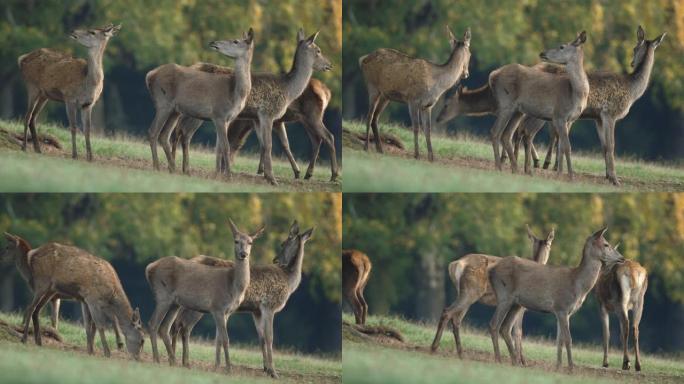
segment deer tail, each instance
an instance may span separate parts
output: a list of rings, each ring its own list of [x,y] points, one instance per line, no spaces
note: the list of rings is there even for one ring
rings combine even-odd
[[[448,267],[448,273],[451,280],[456,290],[457,296],[460,296],[460,280],[463,274],[465,266],[459,261],[455,261],[450,263]]]

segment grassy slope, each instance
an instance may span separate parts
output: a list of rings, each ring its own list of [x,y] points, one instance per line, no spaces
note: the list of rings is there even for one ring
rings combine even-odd
[[[247,381],[257,383],[272,383],[273,381],[261,372],[262,362],[261,351],[253,347],[231,346],[230,354],[233,365],[233,373],[211,372],[214,358],[214,345],[209,343],[194,343],[190,346],[193,368],[190,370],[178,367],[170,367],[165,363],[158,365],[151,363],[151,348],[147,338],[142,362],[136,362],[130,359],[123,353],[113,351],[113,358],[108,359],[102,356],[98,336],[95,356],[90,356],[85,353],[85,332],[80,325],[64,322],[60,322],[60,332],[67,346],[54,344],[37,348],[30,337],[28,345],[23,345],[14,339],[0,333],[0,382],[15,383],[130,383],[135,382],[186,383],[237,383]],[[277,350],[277,345],[274,355],[274,363],[283,383],[332,383],[341,381],[341,364],[339,360],[300,355]],[[21,317],[16,314],[0,314],[1,319],[14,324],[21,324]],[[116,348],[112,332],[107,332],[110,348]],[[162,341],[160,342],[161,351],[165,351]],[[45,318],[42,324],[50,323]],[[165,353],[161,352],[164,360]]]
[[[367,191],[421,192],[426,191],[439,192],[454,191],[506,192],[527,191],[551,192],[643,190],[684,190],[684,169],[657,165],[620,158],[616,160],[616,170],[623,183],[622,188],[615,188],[603,179],[605,168],[604,159],[598,155],[574,153],[573,164],[576,172],[584,174],[574,182],[558,179],[552,171],[538,172],[536,177],[511,174],[506,163],[503,173],[494,171],[491,146],[488,142],[470,137],[451,138],[433,134],[432,143],[437,162],[432,164],[425,161],[426,150],[424,138],[421,134],[420,142],[423,161],[416,161],[408,156],[381,156],[372,151],[368,153],[361,150],[344,147],[345,165],[349,173],[344,184],[344,191],[356,192]],[[409,153],[413,153],[413,134],[409,129],[386,123],[381,126],[381,133],[391,133],[402,139]],[[344,128],[354,132],[365,132],[365,124],[357,121],[344,121]],[[545,148],[537,147],[541,157],[545,156]],[[519,164],[521,168],[524,157],[521,153]],[[474,169],[469,163],[481,164]],[[486,169],[482,169],[482,164],[486,164]]]
[[[500,341],[505,364],[493,364],[491,340],[488,335],[467,329],[460,333],[466,357],[460,361],[454,353],[453,336],[449,330],[444,331],[438,355],[428,353],[436,327],[417,324],[393,317],[370,316],[368,323],[372,325],[384,325],[400,330],[410,347],[399,348],[355,342],[345,337],[343,345],[344,354],[343,358],[344,382],[355,383],[412,383],[419,382],[442,383],[494,383],[498,382],[513,383],[567,383],[596,382],[630,382],[666,384],[684,381],[684,362],[642,354],[642,373],[620,371],[622,359],[621,354],[615,347],[609,355],[610,369],[600,368],[602,353],[597,346],[573,345],[573,361],[581,367],[572,375],[555,372],[556,347],[552,342],[525,338],[523,348],[528,359],[532,361],[532,368],[510,367],[505,343]],[[344,321],[353,322],[353,317],[345,314]],[[477,361],[471,360],[475,356]]]
[[[213,151],[191,149],[191,167],[193,171],[192,176],[171,175],[166,172],[152,172],[150,148],[147,142],[139,138],[123,137],[115,138],[97,137],[91,138],[95,160],[94,164],[84,161],[85,149],[83,134],[77,135],[79,161],[71,161],[71,140],[69,131],[53,124],[40,123],[38,129],[39,134],[49,134],[59,139],[63,147],[62,152],[52,151],[48,156],[8,149],[6,145],[0,145],[0,164],[12,166],[0,166],[0,190],[7,192],[29,191],[52,192],[168,192],[197,191],[215,192],[264,191],[340,191],[341,184],[327,182],[330,176],[325,164],[320,163],[311,181],[294,180],[289,162],[274,158],[273,169],[280,186],[274,188],[255,175],[258,163],[258,157],[245,153],[240,154],[233,165],[233,172],[240,173],[230,181],[215,180],[212,175],[215,162]],[[23,125],[18,122],[0,121],[0,128],[23,133]],[[162,169],[166,168],[165,156],[160,146],[159,151]],[[181,163],[180,148],[177,157],[177,166]],[[300,168],[309,164],[299,161]]]

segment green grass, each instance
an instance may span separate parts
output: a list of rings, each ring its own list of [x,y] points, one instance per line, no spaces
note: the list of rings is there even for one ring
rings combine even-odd
[[[214,347],[212,343],[206,342],[201,343],[193,342],[190,347],[193,368],[169,367],[162,352],[163,363],[158,365],[151,362],[151,348],[147,338],[142,362],[132,361],[125,353],[113,352],[113,358],[103,358],[98,337],[95,357],[85,354],[85,332],[81,325],[65,322],[60,322],[60,332],[65,342],[64,347],[54,343],[41,347],[35,346],[31,337],[26,345],[19,343],[16,338],[0,335],[0,383],[153,383],[242,383],[246,381],[256,383],[270,383],[274,381],[261,372],[262,358],[260,349],[231,344],[230,354],[233,367],[233,373],[213,372],[210,368],[214,360]],[[283,383],[332,383],[341,381],[342,370],[339,358],[327,358],[301,355],[296,353],[280,351],[274,350],[274,363]],[[0,314],[0,319],[13,324],[21,324],[21,317],[16,314]],[[110,348],[115,348],[113,333],[107,331]],[[42,324],[50,323],[46,317]],[[160,340],[160,349],[165,350]],[[198,361],[202,368],[197,367]]]
[[[432,140],[436,163],[430,163],[425,160],[427,154],[424,137],[420,136],[420,143],[422,160],[416,161],[410,156],[413,152],[413,133],[407,128],[385,123],[380,128],[381,133],[389,133],[401,138],[406,148],[406,155],[379,155],[373,150],[366,152],[355,146],[344,146],[345,167],[348,172],[343,188],[345,192],[514,192],[526,191],[545,192],[655,191],[684,190],[684,168],[654,164],[636,160],[616,159],[616,171],[622,182],[622,187],[614,187],[603,178],[605,167],[603,157],[597,154],[573,153],[573,165],[578,176],[574,182],[557,178],[554,172],[536,170],[536,176],[512,175],[508,164],[504,165],[504,172],[494,171],[491,144],[481,139],[466,136],[450,137],[433,134]],[[357,133],[365,133],[365,123],[354,121],[343,121],[344,128]],[[546,152],[540,145],[537,149],[542,157]],[[521,169],[524,155],[520,155],[519,164]]]
[[[617,348],[613,348],[609,356],[610,369],[601,369],[602,353],[598,346],[573,344],[573,360],[578,366],[573,374],[568,374],[565,369],[561,372],[555,372],[556,351],[555,342],[527,337],[523,341],[527,359],[532,361],[532,367],[512,367],[509,362],[505,344],[501,341],[504,364],[494,364],[491,339],[481,331],[467,328],[461,330],[462,345],[467,356],[462,361],[455,355],[453,338],[450,331],[446,330],[441,341],[439,353],[433,355],[428,352],[437,326],[413,323],[396,317],[370,316],[367,323],[371,325],[383,325],[399,330],[404,336],[407,346],[403,347],[354,341],[351,337],[343,340],[343,381],[350,383],[413,383],[417,382],[444,383],[573,383],[592,382],[609,383],[618,382],[659,383],[680,383],[684,381],[684,362],[642,353],[642,373],[632,371],[625,372],[621,370],[622,357]],[[353,324],[353,317],[345,314],[342,319]],[[470,356],[479,356],[473,361]],[[564,366],[568,362],[564,357]]]
[[[189,191],[200,192],[263,192],[286,191],[339,191],[342,184],[328,182],[330,175],[324,164],[319,164],[312,180],[295,180],[288,161],[274,159],[273,172],[281,185],[274,187],[265,182],[264,178],[255,176],[259,158],[252,154],[240,153],[232,166],[234,175],[232,180],[218,180],[213,177],[215,158],[213,151],[195,146],[191,149],[190,162],[193,172],[191,176],[178,174],[172,175],[165,171],[167,165],[161,146],[159,150],[162,172],[153,172],[149,144],[141,138],[123,136],[114,138],[97,136],[91,138],[95,163],[85,162],[85,142],[82,133],[77,134],[78,162],[71,159],[71,143],[70,132],[64,128],[50,123],[39,123],[38,134],[48,134],[57,138],[64,148],[60,151],[50,149],[47,154],[35,154],[30,148],[26,154],[5,140],[0,142],[0,191],[9,192],[181,192]],[[23,124],[15,121],[0,121],[0,129],[23,133]],[[177,167],[181,164],[180,148],[177,157]],[[300,168],[305,168],[308,163],[300,161]]]

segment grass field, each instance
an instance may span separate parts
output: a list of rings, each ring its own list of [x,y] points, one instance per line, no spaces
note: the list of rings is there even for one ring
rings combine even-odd
[[[421,161],[413,160],[413,134],[410,129],[382,122],[380,132],[393,134],[403,141],[406,150],[387,152],[383,155],[376,153],[372,142],[370,152],[365,152],[357,145],[351,145],[345,140],[344,158],[347,175],[343,187],[344,192],[516,192],[524,191],[537,192],[594,192],[627,191],[684,191],[684,168],[616,158],[616,171],[622,183],[622,187],[614,187],[605,178],[605,165],[603,157],[599,154],[573,153],[573,164],[576,174],[575,180],[569,181],[566,176],[559,179],[554,171],[536,169],[534,176],[512,174],[508,162],[504,166],[504,172],[495,171],[491,144],[481,139],[466,136],[450,137],[432,134],[432,142],[436,161],[432,163],[427,162],[424,135],[420,135]],[[343,121],[343,127],[354,133],[365,133],[365,123],[357,121]],[[545,156],[545,149],[538,145],[537,149],[541,156]],[[518,162],[521,169],[524,159],[522,153]]]
[[[172,175],[167,172],[165,157],[161,148],[159,154],[163,172],[153,172],[149,144],[141,138],[125,137],[90,137],[95,160],[92,164],[85,161],[85,140],[80,132],[77,137],[79,161],[71,160],[71,139],[69,130],[53,124],[41,123],[38,127],[38,133],[51,135],[59,140],[62,146],[61,150],[41,145],[45,153],[35,154],[29,142],[29,151],[23,153],[15,144],[0,140],[0,191],[9,192],[181,192],[189,191],[202,192],[263,192],[286,191],[341,191],[341,184],[328,182],[330,177],[329,168],[320,160],[312,180],[295,180],[288,161],[274,158],[273,167],[274,173],[280,185],[274,188],[261,176],[256,175],[258,158],[255,154],[240,153],[232,166],[234,175],[231,180],[218,180],[213,176],[215,157],[212,150],[194,146],[190,156],[191,176],[178,174]],[[0,121],[0,128],[12,132],[23,132],[23,124],[16,121]],[[299,165],[304,171],[308,161],[304,162],[300,158]],[[180,148],[176,162],[179,169],[181,162]]]
[[[43,338],[44,347],[35,346],[32,336],[26,345],[21,344],[16,337],[0,332],[0,383],[166,383],[274,383],[262,371],[262,356],[259,348],[231,345],[230,354],[233,368],[231,373],[213,371],[214,345],[208,342],[191,342],[191,369],[169,366],[165,361],[165,352],[161,353],[165,362],[159,365],[152,363],[151,349],[147,338],[141,362],[130,360],[126,353],[116,351],[113,333],[108,331],[110,348],[114,348],[112,358],[104,358],[97,336],[96,356],[87,355],[85,348],[85,332],[81,325],[61,321],[60,332],[64,340],[63,344]],[[281,377],[280,383],[341,383],[341,364],[340,359],[308,356],[278,350],[277,345],[274,354],[274,363]],[[13,324],[21,324],[21,317],[16,314],[0,314],[0,319]],[[41,324],[49,324],[47,317]],[[161,350],[165,351],[161,342]]]
[[[641,373],[621,370],[622,357],[617,348],[613,348],[609,358],[610,368],[601,368],[602,352],[598,346],[573,345],[573,360],[577,366],[571,375],[566,368],[559,372],[555,371],[556,352],[555,341],[525,338],[523,347],[530,367],[511,367],[505,344],[501,341],[503,364],[494,363],[490,337],[481,331],[466,328],[461,334],[465,357],[460,361],[454,351],[453,335],[448,330],[444,334],[438,352],[432,354],[429,350],[437,326],[412,323],[395,317],[370,316],[367,323],[371,325],[383,325],[399,330],[405,338],[405,343],[393,342],[383,342],[373,343],[360,340],[343,332],[343,382],[348,383],[457,383],[555,383],[559,384],[582,383],[654,383],[663,384],[684,382],[684,362],[642,353],[642,369]],[[353,323],[353,316],[344,314],[344,321]],[[564,366],[568,365],[564,353]]]

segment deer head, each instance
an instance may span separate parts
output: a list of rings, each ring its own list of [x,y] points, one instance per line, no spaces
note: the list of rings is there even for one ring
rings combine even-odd
[[[586,41],[586,32],[582,30],[572,42],[560,45],[558,48],[553,48],[540,53],[540,57],[542,60],[558,64],[566,64],[577,59],[582,53],[582,46]]]
[[[317,71],[328,71],[332,69],[332,64],[326,57],[322,55],[320,48],[314,43],[320,31],[318,31],[306,39],[303,31],[300,27],[297,34],[297,42],[298,42],[296,54],[297,57],[303,59],[305,63],[309,64],[310,63],[313,69]]]
[[[235,243],[234,248],[235,253],[235,257],[237,261],[244,261],[250,256],[253,241],[260,237],[264,231],[264,226],[260,227],[257,231],[250,235],[240,231],[230,218],[228,220],[230,225],[234,240]]]
[[[31,250],[30,244],[25,240],[18,236],[6,232],[3,233],[7,241],[7,244],[0,253],[0,260],[15,260],[17,256],[21,256]]]
[[[624,256],[619,253],[615,247],[612,247],[604,237],[604,235],[607,230],[607,226],[592,234],[586,241],[584,251],[585,256],[600,260],[602,265],[618,263],[624,261]]]
[[[274,259],[273,262],[281,267],[286,268],[290,266],[297,255],[300,247],[309,240],[315,228],[311,228],[300,234],[299,231],[299,227],[297,221],[295,220],[292,225],[289,232],[288,237],[281,245],[281,249]]]
[[[144,335],[143,328],[140,315],[139,308],[135,308],[132,314],[130,328],[129,326],[129,331],[125,333],[126,342],[126,346],[128,351],[136,360],[140,360],[140,354],[143,348],[144,342]]]
[[[441,124],[446,122],[460,115],[461,113],[460,103],[459,101],[464,89],[460,84],[456,89],[450,92],[445,98],[444,106],[440,112],[436,120],[436,124]]]
[[[244,33],[242,37],[238,39],[230,40],[213,41],[209,43],[209,47],[228,57],[235,59],[245,57],[253,52],[253,42],[254,32],[251,27],[248,32]]]
[[[462,78],[466,80],[469,76],[469,70],[468,70],[470,58],[470,49],[469,51],[471,36],[471,32],[470,28],[467,28],[463,36],[463,40],[459,41],[455,36],[448,25],[446,27],[450,42],[452,52],[452,56],[460,53],[460,54],[464,56],[462,71]]]
[[[78,29],[73,31],[70,35],[70,37],[82,45],[88,48],[97,48],[103,46],[110,38],[118,33],[121,28],[121,24],[114,26],[112,23],[104,27],[89,29]]]
[[[540,257],[545,257],[545,260],[539,259],[535,259],[535,261],[542,264],[546,264],[555,235],[555,229],[552,229],[549,233],[546,238],[538,238],[532,231],[528,224],[526,225],[527,233],[528,237],[532,243],[533,250],[533,254],[535,258]]]
[[[643,28],[639,25],[637,29],[637,43],[633,50],[633,58],[631,64],[632,67],[638,67],[644,60],[646,56],[647,52],[655,50],[661,43],[666,34],[664,33],[652,40],[645,40],[645,32]]]

